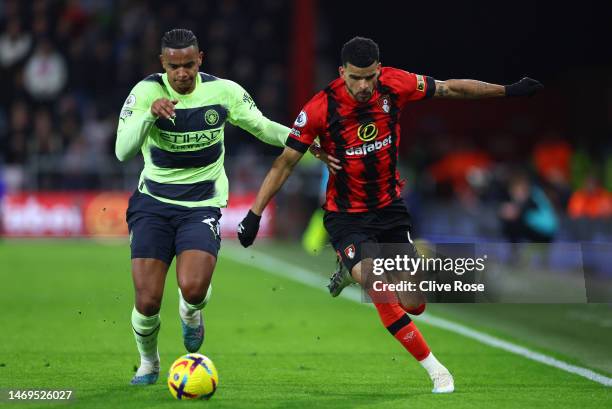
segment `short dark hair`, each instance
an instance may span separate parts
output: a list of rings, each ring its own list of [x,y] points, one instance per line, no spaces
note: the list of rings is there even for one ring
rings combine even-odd
[[[356,36],[344,44],[341,51],[341,57],[342,65],[346,66],[348,62],[357,67],[363,68],[371,65],[375,62],[380,61],[378,45],[372,39]]]
[[[161,49],[168,48],[177,49],[181,49],[186,48],[192,46],[198,47],[198,42],[196,37],[192,31],[185,29],[174,29],[165,33],[162,38],[161,43]]]

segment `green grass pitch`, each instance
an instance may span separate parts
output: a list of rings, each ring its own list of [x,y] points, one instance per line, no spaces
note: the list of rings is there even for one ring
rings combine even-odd
[[[131,408],[209,407],[214,408],[505,408],[612,408],[612,389],[581,377],[482,344],[448,331],[417,322],[434,352],[456,377],[456,393],[439,396],[430,394],[431,384],[425,372],[381,326],[373,308],[343,299],[333,299],[324,292],[275,275],[263,269],[233,261],[230,250],[222,250],[213,282],[214,294],[205,311],[207,333],[202,352],[214,361],[220,374],[220,387],[209,402],[181,402],[171,399],[163,375],[156,386],[134,388],[128,384],[138,360],[129,320],[134,297],[129,269],[129,250],[126,243],[99,243],[91,241],[0,241],[0,393],[0,407]],[[612,327],[605,324],[611,317],[609,306],[552,306],[532,307],[483,305],[460,307],[431,305],[428,312],[455,319],[472,327],[611,376]],[[163,371],[184,352],[179,325],[175,274],[172,266],[167,279],[159,343]],[[76,400],[62,403],[6,402],[7,389],[72,389]],[[309,267],[332,266],[332,261],[310,261],[294,247],[261,243],[258,249]]]

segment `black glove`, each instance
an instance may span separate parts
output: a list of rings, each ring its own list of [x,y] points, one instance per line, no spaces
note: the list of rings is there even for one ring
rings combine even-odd
[[[242,246],[246,248],[253,244],[258,232],[261,218],[262,217],[255,214],[250,210],[246,216],[238,226],[238,237],[240,242]]]
[[[518,82],[505,86],[505,93],[507,97],[532,96],[537,92],[543,89],[544,87],[539,81],[532,79],[528,77],[525,77]]]

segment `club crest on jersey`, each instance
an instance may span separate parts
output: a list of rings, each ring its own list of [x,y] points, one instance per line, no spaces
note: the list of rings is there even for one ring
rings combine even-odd
[[[390,97],[387,95],[383,95],[378,99],[378,103],[380,107],[385,113],[389,113],[390,111]]]
[[[367,142],[375,139],[378,134],[378,129],[373,121],[369,123],[360,125],[357,131],[357,134],[360,140]]]
[[[214,109],[210,109],[205,112],[204,117],[205,121],[208,125],[212,126],[217,124],[219,120],[219,116],[218,112]]]
[[[347,258],[348,257],[350,259],[354,259],[356,253],[355,246],[352,244],[350,245],[344,249],[344,252]]]
[[[307,121],[307,115],[305,111],[301,111],[297,117],[294,123],[295,126],[299,127],[303,127],[306,125]]]

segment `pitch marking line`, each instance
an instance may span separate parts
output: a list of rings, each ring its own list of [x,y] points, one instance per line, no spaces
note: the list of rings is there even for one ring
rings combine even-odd
[[[525,358],[569,372],[609,387],[612,386],[612,379],[586,368],[574,365],[487,334],[468,327],[427,313],[417,319],[430,325],[456,333],[475,340],[481,343],[521,356]],[[272,256],[253,250],[244,250],[235,245],[224,244],[221,255],[243,264],[257,267],[272,274],[298,282],[327,292],[324,278],[313,272],[286,262]],[[356,287],[348,287],[341,293],[341,297],[361,304],[361,293]]]

